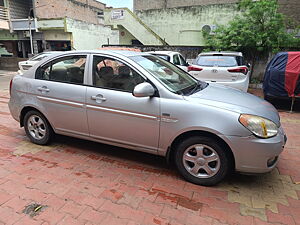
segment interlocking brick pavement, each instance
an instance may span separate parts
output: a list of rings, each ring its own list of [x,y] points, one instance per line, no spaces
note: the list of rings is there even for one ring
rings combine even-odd
[[[215,187],[202,187],[184,181],[178,174],[173,166],[168,166],[163,158],[106,145],[66,137],[58,136],[51,145],[42,147],[30,143],[23,130],[10,116],[7,105],[9,94],[3,91],[0,95],[0,224],[57,224],[61,225],[90,224],[170,224],[174,225],[179,224],[239,224],[243,225],[278,224],[300,224],[300,114],[296,113],[280,112],[282,119],[282,124],[286,131],[289,139],[285,150],[280,159],[277,169],[267,175],[255,176],[233,175]],[[22,212],[25,207],[33,202],[48,206],[32,218]]]

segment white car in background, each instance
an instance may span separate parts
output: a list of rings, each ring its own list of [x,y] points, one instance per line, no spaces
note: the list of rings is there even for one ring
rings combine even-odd
[[[245,63],[242,53],[238,52],[206,52],[198,55],[193,64],[188,67],[188,71],[191,75],[197,79],[210,83],[215,83],[223,85],[228,86],[247,92],[249,84],[250,71],[249,67],[251,67]]]
[[[19,62],[19,73],[23,73],[28,70],[32,67],[37,63],[43,59],[53,54],[54,53],[58,53],[58,51],[54,51],[50,52],[43,52],[36,55],[26,61],[23,61]]]
[[[188,67],[189,65],[184,58],[179,52],[169,51],[152,51],[147,53],[154,55],[155,55],[168,61],[172,63],[185,71],[188,71]]]

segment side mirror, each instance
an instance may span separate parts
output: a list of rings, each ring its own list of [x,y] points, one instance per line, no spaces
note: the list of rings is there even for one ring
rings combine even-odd
[[[249,63],[247,63],[246,66],[250,69],[251,68],[251,64]]]
[[[151,84],[146,82],[139,84],[136,86],[135,87],[133,91],[133,95],[136,97],[152,97],[154,95],[155,91],[155,90]]]
[[[187,67],[191,65],[187,62],[186,62],[185,66],[187,66]]]

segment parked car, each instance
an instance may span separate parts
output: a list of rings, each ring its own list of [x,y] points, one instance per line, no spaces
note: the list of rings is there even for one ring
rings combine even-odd
[[[155,55],[168,61],[174,64],[185,71],[188,71],[188,67],[189,65],[181,54],[177,52],[171,51],[154,51],[150,52],[147,52],[153,55]]]
[[[205,52],[207,53],[202,53],[197,57],[192,65],[188,67],[188,72],[197,79],[211,83],[216,83],[242,90],[242,91],[247,92],[249,84],[250,71],[249,70],[250,65],[246,65],[243,55],[239,52]]]
[[[194,78],[174,65],[158,57],[144,53],[121,51],[76,51],[65,53],[55,54],[44,59],[22,75],[16,75],[10,83],[10,94],[9,109],[14,119],[18,121],[32,142],[41,145],[48,144],[55,133],[89,140],[145,152],[162,156],[174,161],[180,174],[190,182],[203,185],[215,185],[234,169],[239,172],[250,173],[263,173],[271,171],[276,165],[280,154],[286,141],[285,133],[281,126],[278,112],[272,105],[262,99],[246,93],[219,85],[205,83]]]
[[[43,52],[41,53],[40,53],[34,56],[26,61],[20,61],[19,64],[19,69],[20,69],[19,73],[23,73],[28,70],[34,65],[43,59],[51,55],[52,54],[56,53],[54,52]]]
[[[281,52],[276,54],[273,58],[269,63],[266,69],[263,85],[264,95],[266,99],[275,98],[287,98],[300,97],[300,52]]]

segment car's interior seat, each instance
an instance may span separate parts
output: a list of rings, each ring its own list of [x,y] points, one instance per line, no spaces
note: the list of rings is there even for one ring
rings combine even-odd
[[[96,85],[98,87],[108,87],[109,81],[110,83],[114,76],[114,72],[112,67],[101,67],[99,71],[97,68]]]
[[[118,76],[114,79],[112,80],[112,84],[113,88],[114,88],[127,91],[132,91],[131,88],[132,90],[134,86],[133,81],[134,81],[131,75],[131,69],[127,66],[120,66],[118,69]]]
[[[54,69],[53,67],[50,75],[50,79],[55,81],[59,81],[63,82],[67,80],[67,69],[64,67],[54,67]]]
[[[68,73],[69,81],[73,83],[79,84],[83,84],[84,76],[84,71],[82,71],[80,67],[76,67],[75,65],[75,67],[71,67],[67,69]]]

